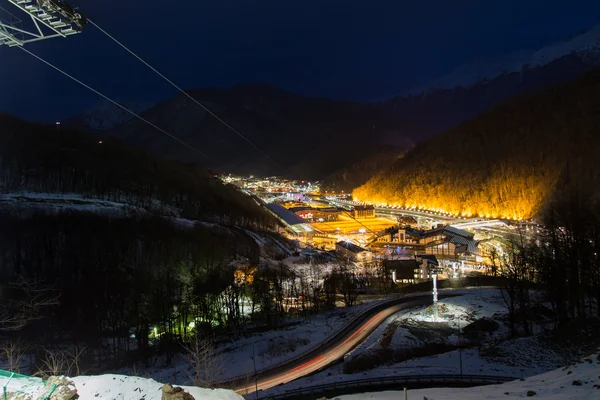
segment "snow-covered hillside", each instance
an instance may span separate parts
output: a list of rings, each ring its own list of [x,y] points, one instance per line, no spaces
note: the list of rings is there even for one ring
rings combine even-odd
[[[73,382],[80,400],[161,400],[162,396],[162,390],[163,384],[154,380],[134,376],[116,375],[100,375],[96,376],[81,376],[69,379]],[[6,387],[7,400],[37,400],[46,397],[52,389],[53,384],[44,382],[39,378],[14,378],[0,376],[0,388]],[[184,390],[198,400],[244,400],[241,396],[230,390],[220,389],[206,389],[198,387],[181,386]],[[57,388],[54,393],[61,389]]]
[[[600,398],[600,354],[596,354],[582,360],[578,363],[523,380],[519,380],[499,385],[490,385],[463,389],[457,388],[443,388],[408,390],[408,399],[413,400],[427,399],[432,400],[478,400],[482,399],[491,400],[500,399],[505,400],[531,397],[535,399],[554,400],[596,399]],[[336,397],[340,400],[363,400],[367,399],[382,400],[395,400],[403,398],[403,393],[395,391],[375,393],[365,393]]]
[[[408,94],[426,93],[437,90],[459,87],[468,87],[491,80],[501,75],[521,71],[525,68],[534,68],[546,65],[560,58],[574,53],[589,63],[597,63],[600,59],[600,25],[598,25],[586,32],[566,40],[535,50],[519,50],[502,56],[481,58],[459,66],[450,73],[439,78],[424,87],[413,90]]]
[[[117,127],[125,123],[134,118],[131,114],[111,103],[105,100],[103,100],[92,107],[86,110],[82,113],[66,121],[64,124],[90,131],[107,131]],[[123,101],[119,103],[135,113],[140,113],[148,109],[152,105],[148,103],[140,103]]]

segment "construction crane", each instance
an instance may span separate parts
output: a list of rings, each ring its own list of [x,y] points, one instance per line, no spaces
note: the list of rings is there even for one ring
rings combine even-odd
[[[24,25],[22,20],[5,9],[0,6],[0,45],[7,45],[10,47],[19,46],[23,46],[28,43],[58,37],[65,37],[79,33],[84,29],[87,21],[86,17],[79,10],[62,0],[6,0],[28,16],[32,22],[29,27]]]

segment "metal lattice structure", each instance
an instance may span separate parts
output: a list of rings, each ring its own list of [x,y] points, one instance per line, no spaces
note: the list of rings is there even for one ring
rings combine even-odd
[[[0,45],[8,45],[9,47],[22,46],[28,43],[48,39],[59,37],[65,37],[76,34],[81,32],[82,27],[78,25],[76,20],[71,18],[67,18],[65,9],[60,8],[64,5],[59,1],[37,0],[6,0],[15,6],[30,17],[32,23],[30,28],[24,27],[23,21],[18,18],[0,6]]]

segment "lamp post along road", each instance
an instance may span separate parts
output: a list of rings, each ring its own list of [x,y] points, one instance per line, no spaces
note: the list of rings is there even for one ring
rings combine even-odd
[[[458,347],[459,353],[459,360],[460,376],[464,375],[463,374],[462,355],[462,339],[460,319],[458,320],[459,336],[459,349]]]
[[[437,280],[437,274],[433,274],[433,296],[434,316],[434,321],[436,321],[437,323],[438,315],[438,301]]]
[[[256,359],[255,342],[252,343],[253,347],[253,362],[254,368],[255,388],[255,392],[256,400],[258,400],[258,379],[256,367]]]

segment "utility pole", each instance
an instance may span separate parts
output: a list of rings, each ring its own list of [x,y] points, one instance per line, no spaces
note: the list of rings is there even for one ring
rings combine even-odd
[[[437,322],[438,316],[438,301],[437,280],[437,274],[433,274],[433,295],[434,315],[434,321]]]
[[[256,400],[258,400],[258,383],[257,379],[258,380],[256,368],[256,359],[255,346],[255,342],[252,343],[253,347],[253,361],[254,369],[255,387],[255,394]]]
[[[458,320],[459,336],[459,359],[460,373],[461,378],[463,374],[462,355],[462,347],[461,330],[460,319]]]

